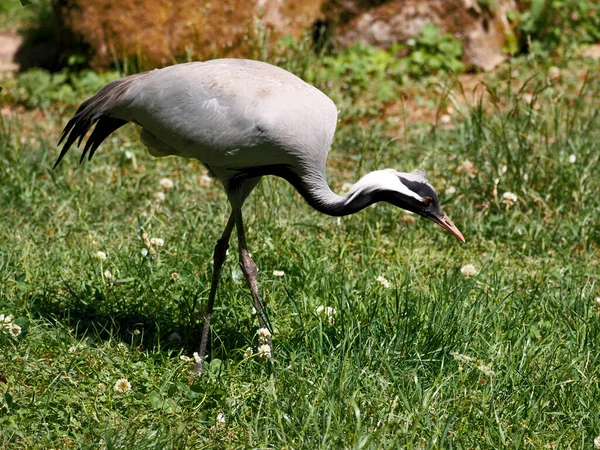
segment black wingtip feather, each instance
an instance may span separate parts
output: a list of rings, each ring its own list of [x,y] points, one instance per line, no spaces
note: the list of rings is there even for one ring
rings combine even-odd
[[[67,124],[61,134],[58,144],[60,146],[64,140],[64,145],[56,162],[53,166],[53,170],[57,167],[72,145],[78,140],[77,146],[79,147],[90,128],[96,123],[95,127],[85,146],[80,159],[81,164],[89,150],[89,159],[91,159],[100,144],[114,131],[127,123],[127,120],[111,117],[109,115],[123,94],[134,81],[146,74],[137,74],[118,80],[109,83],[103,87],[93,96],[81,104],[74,116]]]
[[[75,124],[76,120],[76,117],[71,118],[63,130],[60,137],[59,141],[57,145],[60,145],[67,136]]]
[[[90,151],[88,160],[91,160],[96,151],[102,142],[113,132],[127,123],[127,120],[111,117],[102,117],[96,125],[86,145],[86,150],[89,144]]]
[[[66,154],[68,150],[68,148],[64,148],[63,146],[63,149],[60,154],[55,163],[52,169],[54,171]]]
[[[80,112],[75,115],[67,124],[61,135],[58,146],[66,139],[64,146],[52,170],[54,170],[78,138],[79,138],[79,145],[92,124],[85,113]]]

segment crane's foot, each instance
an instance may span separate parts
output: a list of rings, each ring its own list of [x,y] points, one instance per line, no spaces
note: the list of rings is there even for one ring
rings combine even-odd
[[[272,331],[268,324],[269,324],[268,318],[264,310],[263,304],[260,297],[258,289],[257,274],[258,270],[256,265],[245,248],[240,250],[240,265],[250,287],[254,305],[257,312],[260,327],[269,330],[269,335],[261,338],[261,343],[269,345],[270,352],[270,356],[273,357],[273,346],[271,336]]]
[[[197,376],[201,375],[203,371],[206,354],[210,332],[210,322],[211,314],[206,312],[203,319],[203,328],[201,342],[199,351],[195,359],[195,363],[193,367],[194,372]]]

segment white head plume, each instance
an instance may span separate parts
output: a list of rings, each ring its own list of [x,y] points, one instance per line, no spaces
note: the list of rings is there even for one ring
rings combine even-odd
[[[350,188],[346,203],[352,202],[354,198],[362,192],[370,192],[378,190],[385,191],[394,191],[422,202],[425,201],[421,196],[414,192],[402,182],[402,177],[412,182],[423,183],[427,183],[425,171],[419,170],[408,173],[401,173],[391,169],[385,169],[369,173],[364,176]]]

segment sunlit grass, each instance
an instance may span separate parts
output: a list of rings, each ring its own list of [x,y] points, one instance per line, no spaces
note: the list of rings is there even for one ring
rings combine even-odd
[[[414,124],[402,133],[382,117],[369,116],[354,124],[353,113],[365,107],[342,100],[342,119],[331,154],[330,182],[338,191],[367,171],[387,167],[408,171],[422,166],[439,192],[445,209],[467,238],[464,246],[430,223],[382,203],[340,220],[317,214],[283,180],[265,179],[248,200],[245,210],[249,246],[260,269],[259,278],[274,329],[275,358],[271,361],[256,358],[258,325],[248,291],[237,273],[235,240],[224,270],[213,325],[212,361],[204,378],[191,379],[191,363],[179,358],[197,351],[201,331],[200,314],[210,283],[212,249],[230,213],[225,195],[197,162],[173,158],[157,160],[146,154],[131,126],[107,141],[92,162],[77,166],[78,154],[70,154],[56,171],[50,171],[57,153],[54,143],[24,120],[4,120],[0,128],[0,312],[20,320],[24,331],[16,339],[0,333],[0,441],[5,448],[502,448],[590,448],[600,431],[599,398],[600,309],[596,303],[600,236],[600,156],[599,79],[593,75],[568,79],[568,72],[560,83],[549,83],[542,73],[518,91],[503,76],[490,81],[482,104],[458,105],[450,126]],[[165,241],[155,258],[143,253],[142,231]],[[131,392],[119,393],[113,387],[121,377],[131,382]],[[464,264],[474,264],[478,274],[468,279],[460,272]],[[335,308],[333,324],[318,310],[319,306]],[[159,181],[171,178],[175,187],[164,191]],[[55,117],[49,125],[58,131],[64,117]],[[506,191],[516,195],[516,202],[503,201]],[[377,278],[381,275],[391,283],[387,289]],[[249,346],[256,355],[243,356]]]

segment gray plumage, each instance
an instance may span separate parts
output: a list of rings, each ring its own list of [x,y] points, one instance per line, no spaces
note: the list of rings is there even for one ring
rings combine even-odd
[[[337,107],[325,94],[283,69],[261,62],[236,59],[222,59],[205,62],[193,62],[129,76],[109,83],[81,105],[62,133],[60,142],[66,142],[54,167],[56,167],[77,139],[79,145],[92,125],[96,125],[83,150],[81,161],[87,153],[91,159],[101,142],[114,131],[129,121],[140,125],[142,142],[153,156],[175,155],[199,160],[223,183],[232,207],[232,213],[225,230],[215,249],[215,264],[200,352],[203,361],[214,299],[220,271],[233,227],[236,226],[240,248],[240,263],[251,289],[261,326],[268,326],[257,289],[256,268],[247,251],[241,212],[242,204],[263,175],[277,175],[289,181],[314,208],[321,212],[336,216],[354,213],[377,201],[385,201],[418,214],[439,224],[464,242],[463,236],[442,211],[435,191],[422,171],[403,173],[389,168],[364,175],[344,196],[333,194],[326,181],[326,160],[334,135],[337,119]]]

